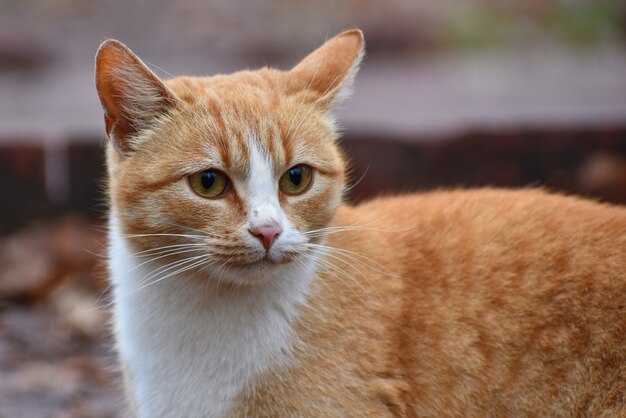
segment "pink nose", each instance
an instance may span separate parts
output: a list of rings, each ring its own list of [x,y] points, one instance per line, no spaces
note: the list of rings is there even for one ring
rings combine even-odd
[[[282,228],[278,225],[274,225],[270,226],[251,227],[249,230],[251,234],[257,237],[261,240],[266,251],[269,251],[273,243],[276,239],[282,232]]]

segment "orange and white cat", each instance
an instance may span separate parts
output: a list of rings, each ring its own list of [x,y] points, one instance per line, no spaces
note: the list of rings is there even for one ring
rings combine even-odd
[[[496,190],[450,191],[377,199],[357,207],[341,204],[347,169],[331,114],[332,106],[347,93],[364,51],[362,32],[354,29],[335,36],[289,71],[263,69],[209,77],[179,77],[162,81],[117,40],[104,42],[96,59],[96,84],[105,114],[110,202],[110,274],[114,288],[116,337],[132,415],[142,417],[208,417],[241,416],[285,417],[486,416],[626,416],[626,209],[532,190]]]

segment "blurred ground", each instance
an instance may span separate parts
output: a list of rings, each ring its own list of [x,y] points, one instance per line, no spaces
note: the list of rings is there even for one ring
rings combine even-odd
[[[108,309],[103,261],[104,233],[92,221],[70,216],[54,222],[34,224],[18,233],[0,238],[0,366],[0,418],[26,417],[30,418],[61,417],[118,417],[121,405],[114,356],[110,340]]]
[[[0,417],[118,417],[121,398],[109,330],[109,302],[102,257],[104,253],[103,142],[102,116],[93,85],[93,57],[100,42],[110,37],[122,40],[153,66],[158,75],[212,74],[265,65],[287,68],[330,36],[349,27],[362,27],[367,37],[367,58],[358,77],[354,96],[338,111],[345,134],[343,144],[353,164],[350,200],[359,201],[378,194],[461,186],[543,187],[566,193],[575,193],[618,204],[626,204],[626,5],[622,0],[466,0],[462,1],[360,0],[306,2],[281,0],[227,1],[209,0],[47,0],[0,0],[0,188],[6,192],[0,203]]]

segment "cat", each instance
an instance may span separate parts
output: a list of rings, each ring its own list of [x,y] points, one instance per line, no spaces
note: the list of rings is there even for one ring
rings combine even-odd
[[[178,77],[162,81],[126,47],[115,39],[103,42],[96,56],[96,86],[106,119],[109,212],[109,266],[114,302],[114,328],[131,416],[141,417],[213,417],[236,416],[280,417],[555,416],[626,416],[626,208],[535,190],[454,190],[381,198],[355,206],[341,203],[348,174],[331,109],[347,95],[364,52],[364,38],[360,30],[349,30],[330,39],[287,72],[269,68],[208,77]]]

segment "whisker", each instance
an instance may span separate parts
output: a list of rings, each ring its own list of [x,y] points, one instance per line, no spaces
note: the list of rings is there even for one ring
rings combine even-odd
[[[177,237],[188,238],[199,239],[203,239],[206,237],[196,235],[182,234],[160,233],[156,233],[154,234],[121,234],[122,237],[129,238],[133,238],[156,237],[164,237],[162,236],[171,237]]]
[[[142,266],[163,258],[187,253],[192,252],[196,252],[199,250],[197,249],[188,249],[186,250],[174,251],[168,252],[164,254],[157,257],[146,260],[139,264],[133,267],[129,272],[131,272]]]
[[[356,182],[346,186],[343,191],[345,193],[352,191],[356,186],[362,182],[369,171],[372,165],[368,164],[363,173]]]
[[[334,271],[341,276],[334,276],[339,278],[339,281],[345,285],[354,293],[357,298],[361,297],[356,290],[346,281],[341,279],[341,277],[348,278],[353,282],[359,284],[354,277],[353,277],[344,270],[341,269],[334,264],[326,260],[318,258],[316,259],[309,254],[303,253],[302,256],[309,259],[313,260],[322,268],[324,272],[329,273]],[[328,289],[328,284],[325,283],[325,285]],[[362,290],[366,290],[361,286],[360,286]],[[323,282],[323,279],[318,281]],[[332,290],[331,292],[329,288],[329,290],[332,295]]]
[[[313,249],[310,248],[309,251],[323,255],[323,256],[332,258],[342,263],[348,264],[349,266],[353,268],[358,272],[361,277],[365,278],[365,275],[358,265],[354,265],[348,262],[350,260],[342,259],[339,255],[333,254],[329,251],[325,251],[319,248]],[[329,260],[325,260],[323,261],[330,262]],[[336,264],[335,267],[340,268]],[[343,269],[340,270],[344,271]],[[372,283],[367,283],[370,284]]]
[[[302,234],[308,237],[314,237],[321,236],[330,235],[341,232],[354,231],[363,231],[386,232],[394,233],[401,232],[406,232],[414,229],[414,227],[398,229],[384,229],[371,227],[367,226],[353,225],[346,226],[335,226],[323,228],[307,231],[302,232]]]
[[[309,266],[305,265],[305,260],[311,261],[318,267],[316,262],[319,260],[315,257],[311,256],[310,254],[304,253],[302,257],[295,259],[294,263],[298,272],[305,273],[309,271]],[[339,305],[339,301],[329,285],[323,280],[319,278],[315,282],[323,285],[326,288],[328,296],[333,298],[337,306]],[[329,270],[324,269],[325,272]]]
[[[342,263],[344,263],[355,269],[362,279],[368,284],[382,301],[382,297],[378,291],[377,287],[371,282],[366,273],[361,269],[369,267],[350,254],[344,254],[335,250],[339,250],[337,248],[324,246],[319,246],[313,243],[312,246],[308,246],[309,251],[323,255],[327,257],[330,257]],[[375,271],[382,274],[389,274],[384,272],[373,269]],[[353,280],[358,283],[356,279]],[[339,252],[339,254],[335,253]]]
[[[159,278],[159,279],[152,282],[148,282],[151,278],[156,277],[160,274],[170,270],[174,268],[183,266],[186,264],[191,263],[192,267],[199,259],[205,259],[209,257],[209,255],[201,255],[203,256],[190,257],[183,260],[167,264],[153,271],[145,277],[142,278],[139,282],[140,286],[136,288],[124,295],[120,295],[122,298],[131,296],[133,294],[145,288],[151,284],[159,281],[164,278]],[[169,274],[165,278],[170,277],[174,274],[187,270],[181,268]],[[103,306],[103,308],[107,308],[114,305],[115,301],[116,300],[112,300],[111,302]]]
[[[206,245],[202,243],[188,243],[186,244],[177,244],[159,247],[154,248],[145,250],[135,253],[131,255],[132,257],[137,256],[143,257],[144,256],[154,255],[154,253],[157,253],[163,250],[171,249],[188,248],[196,247],[200,248],[201,247],[205,247]]]
[[[220,283],[223,275],[225,271],[227,265],[232,259],[232,257],[225,261],[217,268],[212,276],[212,277],[216,277],[214,276],[217,275],[217,282]]]
[[[354,279],[355,278],[351,275],[344,269],[340,267],[333,263],[325,257],[329,257],[338,261],[342,263],[350,265],[350,267],[354,267],[358,269],[356,266],[351,265],[345,260],[337,256],[321,250],[317,249],[309,249],[310,252],[325,256],[318,259],[321,262],[325,263],[330,264],[335,268],[341,271],[347,275]],[[364,290],[365,290],[359,282],[355,280],[355,284],[356,283]],[[361,276],[363,275],[362,271],[358,270]]]
[[[201,258],[207,257],[210,255],[200,255],[198,256],[188,257],[182,260],[177,260],[159,267],[151,271],[147,276],[143,277],[140,283],[144,283],[149,280],[157,276],[162,273],[169,271],[187,263],[196,261]]]
[[[144,284],[139,287],[134,289],[131,293],[134,292],[139,291],[146,288],[146,287],[154,285],[168,278],[181,273],[187,271],[200,265],[205,264],[212,261],[207,259],[207,256],[201,256],[203,259],[196,261],[190,265],[184,267],[167,274],[166,276],[158,278],[158,279],[148,283]]]
[[[308,243],[304,246],[313,247],[319,249],[326,249],[330,251],[335,251],[341,253],[346,257],[354,261],[361,262],[358,260],[364,260],[376,267],[381,268],[379,269],[373,268],[373,270],[384,275],[396,278],[401,278],[396,274],[391,272],[385,267],[379,263],[364,255],[359,253],[342,248],[335,247],[322,244]],[[361,264],[365,264],[362,261]]]

